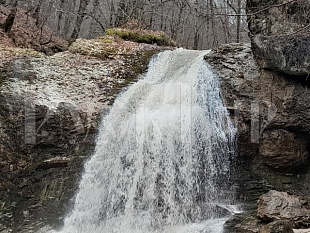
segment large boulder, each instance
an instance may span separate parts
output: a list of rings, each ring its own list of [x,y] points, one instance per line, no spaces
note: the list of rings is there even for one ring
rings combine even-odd
[[[267,193],[262,195],[261,195],[258,201],[258,206],[256,211],[257,215],[257,219],[251,215],[252,212],[249,213],[251,217],[248,217],[241,219],[240,223],[236,225],[234,230],[229,232],[244,233],[308,233],[310,229],[303,229],[308,226],[310,219],[309,197],[305,196],[305,197],[291,195],[287,194],[289,193],[272,190]],[[292,229],[297,228],[299,229]]]
[[[259,64],[263,68],[269,69],[286,73],[290,75],[308,75],[310,71],[310,34],[309,32],[310,8],[309,0],[290,1],[284,0],[274,0],[270,1],[264,0],[260,1],[256,0],[247,0],[247,9],[249,24],[250,36],[252,43],[254,53]]]
[[[267,193],[261,196],[258,201],[258,207],[257,214],[260,219],[264,221],[268,222],[276,220],[287,220],[293,222],[295,226],[307,226],[310,222],[310,207],[308,201],[301,198],[297,196],[291,195],[285,192],[280,192],[272,190]]]
[[[262,155],[264,164],[273,169],[278,171],[289,172],[295,171],[299,168],[304,167],[307,163],[309,155],[307,148],[307,141],[303,138],[297,136],[294,132],[290,132],[286,130],[282,129],[274,129],[276,130],[267,131],[262,134],[262,140],[260,144],[260,154]]]
[[[308,75],[310,72],[310,35],[305,35],[293,36],[295,35],[280,36],[268,37],[270,36],[256,35],[252,40],[255,53],[260,66],[264,68],[286,73],[290,75]]]

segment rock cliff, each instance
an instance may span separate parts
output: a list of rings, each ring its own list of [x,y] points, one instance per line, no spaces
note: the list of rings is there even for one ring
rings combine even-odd
[[[290,75],[307,76],[310,71],[310,14],[310,4],[309,0],[295,0],[291,1],[285,0],[247,0],[247,9],[249,24],[250,36],[252,43],[254,53],[258,62],[261,67],[285,73]]]
[[[57,227],[61,223],[61,219],[70,208],[70,201],[76,191],[79,178],[83,169],[83,163],[91,154],[94,148],[98,125],[103,113],[108,111],[116,95],[147,69],[148,61],[154,53],[168,48],[119,40],[107,36],[90,40],[79,40],[72,44],[68,51],[49,56],[27,49],[0,47],[0,185],[0,232],[32,232],[47,224]]]
[[[245,205],[246,214],[230,221],[235,225],[239,220],[244,222],[230,229],[226,232],[293,232],[292,227],[301,228],[309,228],[308,224],[304,220],[309,218],[307,201],[299,202],[290,200],[308,200],[310,187],[309,153],[310,149],[310,97],[308,76],[310,72],[309,54],[310,48],[309,32],[310,14],[308,0],[292,1],[281,0],[267,1],[247,0],[247,9],[251,44],[233,44],[220,46],[205,57],[219,75],[222,85],[222,94],[233,119],[238,130],[238,158],[236,162],[236,180],[239,188],[238,197]],[[289,217],[282,216],[280,212],[285,214],[287,210],[279,210],[279,217],[270,218],[262,210],[264,205],[267,209],[280,207],[289,206]],[[258,213],[251,211],[256,209],[256,200],[263,194],[273,189],[287,192],[300,196],[292,197],[285,193],[272,192],[260,197]],[[297,224],[293,217],[294,215],[303,220],[303,224]],[[309,232],[309,229],[295,229],[294,232]]]
[[[61,218],[70,208],[70,200],[73,196],[85,161],[93,150],[99,121],[103,111],[108,110],[116,95],[146,69],[147,62],[153,53],[165,48],[128,42],[116,42],[106,37],[89,40],[79,40],[71,46],[67,52],[59,53],[49,57],[31,50],[0,47],[0,171],[0,231],[7,229],[17,232],[30,232],[46,224],[57,226],[61,223]],[[309,213],[310,170],[309,166],[310,138],[310,88],[309,76],[310,50],[309,29],[310,17],[309,0],[276,0],[270,1],[247,0],[247,9],[251,44],[236,44],[224,45],[210,52],[205,58],[217,73],[221,81],[223,98],[238,130],[238,156],[235,162],[235,181],[238,187],[238,201],[245,203],[246,217],[231,221],[234,225],[229,232],[292,232],[292,228],[307,228]],[[282,204],[293,206],[303,224],[296,224],[292,219],[281,216]],[[269,190],[283,191],[304,197],[293,196]],[[258,198],[260,207],[258,212],[254,211]],[[273,214],[266,212],[266,207],[272,210]],[[274,203],[282,203],[275,209]],[[300,229],[293,232],[308,232]]]
[[[254,200],[262,193],[272,188],[283,190],[309,192],[309,151],[310,93],[306,84],[297,82],[290,77],[260,68],[256,63],[249,44],[231,44],[222,46],[208,54],[205,58],[212,65],[222,81],[222,94],[238,129],[238,150],[239,156],[237,172],[241,172],[239,181],[244,199]]]

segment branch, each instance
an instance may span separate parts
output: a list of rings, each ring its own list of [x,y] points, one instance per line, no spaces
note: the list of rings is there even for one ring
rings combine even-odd
[[[252,16],[250,15],[255,15],[259,13],[267,10],[271,8],[283,6],[297,1],[299,0],[292,0],[290,1],[289,1],[285,3],[275,5],[271,5],[255,12],[253,13],[248,14],[248,15]]]
[[[262,9],[259,10],[252,13],[244,14],[234,14],[220,13],[208,14],[204,14],[205,16],[210,15],[219,16],[223,15],[221,16],[230,16],[234,17],[241,16],[252,16],[267,10],[272,8],[277,7],[283,6],[294,2],[296,2],[299,0],[291,0],[291,1],[284,3],[275,5],[271,5]]]
[[[105,28],[99,20],[95,17],[88,13],[85,12],[81,14],[84,15],[85,15],[90,17],[96,21],[99,25],[103,31],[104,33],[105,29]]]
[[[40,42],[40,45],[46,45],[52,42],[52,40],[54,33],[54,29],[50,35],[49,40],[45,42]],[[42,33],[41,36],[39,37],[42,37]]]
[[[233,8],[233,10],[237,15],[238,13],[234,6],[231,4],[229,0],[226,1],[228,5],[232,10]]]
[[[60,12],[64,14],[69,14],[74,15],[78,17],[85,16],[85,15],[90,17],[92,18],[99,24],[103,31],[105,31],[105,28],[100,21],[100,20],[88,13],[84,12],[80,14],[72,12],[73,11],[66,11],[61,9],[56,6],[55,5],[51,0],[49,0],[49,1],[51,5],[55,10],[56,12]]]

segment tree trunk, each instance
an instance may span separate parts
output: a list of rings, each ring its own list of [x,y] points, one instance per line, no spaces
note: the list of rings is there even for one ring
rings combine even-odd
[[[236,42],[239,43],[240,43],[240,35],[241,19],[241,0],[238,0],[237,13],[237,29]]]
[[[86,0],[80,0],[79,5],[78,11],[77,13],[77,17],[76,21],[75,26],[72,33],[70,37],[70,41],[75,41],[77,39],[81,29],[81,26],[85,16],[85,14],[87,10],[88,1]]]
[[[2,27],[4,31],[4,32],[9,34],[10,33],[13,26],[17,11],[18,0],[15,0],[13,3],[12,7],[9,14],[6,19],[2,26]]]

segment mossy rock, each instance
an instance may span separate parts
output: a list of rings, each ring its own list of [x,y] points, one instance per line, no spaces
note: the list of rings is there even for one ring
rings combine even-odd
[[[114,37],[110,37],[104,36],[105,37],[101,37],[94,39],[89,40],[87,39],[79,39],[74,42],[69,48],[70,53],[78,54],[95,57],[102,59],[105,59],[113,55],[117,54],[119,49],[117,48],[116,43],[113,38]]]
[[[156,44],[160,46],[177,46],[177,43],[174,41],[167,35],[163,32],[159,31],[144,30],[138,29],[133,30],[122,28],[112,28],[106,30],[106,35],[113,36],[117,36],[125,40],[141,43],[154,44]]]

